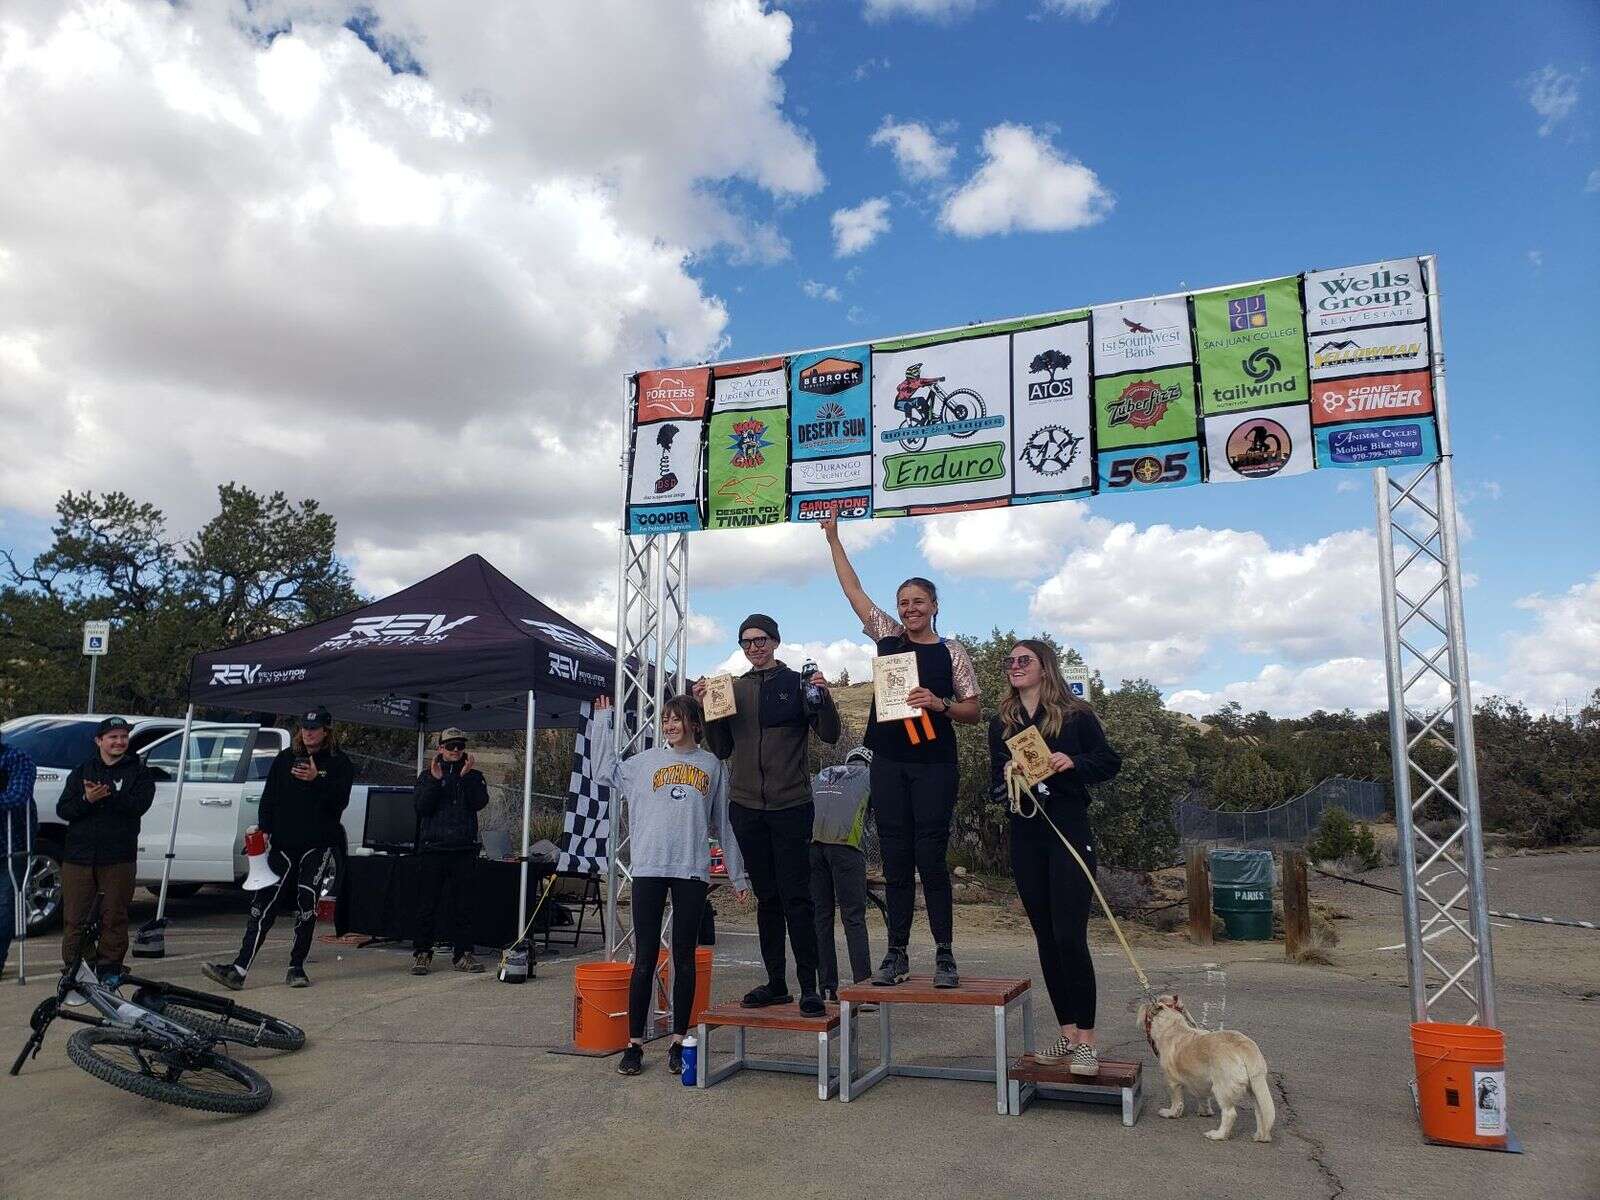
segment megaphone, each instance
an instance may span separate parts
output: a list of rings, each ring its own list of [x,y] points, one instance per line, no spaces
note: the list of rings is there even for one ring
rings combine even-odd
[[[242,886],[244,890],[253,891],[264,889],[279,882],[280,876],[273,871],[268,862],[267,835],[257,827],[252,827],[245,835],[244,848],[249,864],[249,872]]]

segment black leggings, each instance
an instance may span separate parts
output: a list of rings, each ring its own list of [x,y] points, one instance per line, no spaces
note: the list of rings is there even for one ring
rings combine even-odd
[[[631,898],[635,948],[629,995],[629,1035],[636,1040],[643,1037],[652,1002],[665,906],[669,894],[672,901],[673,1031],[682,1036],[688,1029],[696,982],[696,947],[709,885],[697,879],[643,876],[632,879]]]
[[[1041,816],[1027,819],[1011,816],[1011,859],[1019,895],[1035,935],[1041,968],[1058,1023],[1092,1031],[1096,1017],[1096,981],[1087,939],[1087,922],[1093,895],[1089,880]],[[1053,811],[1052,816],[1092,870],[1096,870],[1096,859],[1086,822],[1065,822]]]
[[[957,763],[903,763],[888,760],[876,755],[870,767],[871,800],[883,856],[890,948],[905,949],[909,944],[915,897],[915,877],[920,875],[930,928],[936,945],[950,945],[953,935],[953,896],[947,861],[949,837],[956,801],[959,775]]]

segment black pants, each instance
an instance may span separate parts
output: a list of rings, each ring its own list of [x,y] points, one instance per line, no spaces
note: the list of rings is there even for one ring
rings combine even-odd
[[[757,903],[757,918],[760,948],[770,987],[786,992],[785,928],[794,955],[798,985],[802,994],[815,993],[818,957],[815,923],[810,887],[810,842],[814,818],[814,804],[810,802],[778,811],[752,809],[736,803],[729,805],[730,818]]]
[[[959,775],[957,763],[905,763],[890,761],[879,755],[871,763],[871,800],[883,855],[890,948],[905,949],[909,944],[915,897],[915,876],[920,876],[930,926],[936,945],[948,945],[953,939],[953,896],[947,860],[949,838],[956,801]]]
[[[629,994],[629,1038],[642,1038],[651,1005],[665,905],[670,894],[672,902],[673,1031],[682,1036],[688,1029],[696,983],[696,947],[709,886],[704,880],[640,875],[632,880],[631,899],[635,949]]]
[[[811,885],[819,959],[820,986],[825,990],[837,990],[840,980],[833,925],[836,903],[845,932],[852,982],[860,983],[870,976],[872,970],[866,920],[867,888],[865,854],[860,850],[850,845],[813,843],[811,847]]]
[[[418,904],[413,948],[416,953],[432,953],[435,940],[436,915],[446,892],[449,893],[447,927],[453,950],[453,958],[458,959],[473,949],[471,901],[478,853],[474,847],[460,850],[426,851],[419,854]]]
[[[1094,968],[1087,940],[1087,922],[1093,895],[1089,880],[1049,827],[1039,818],[1011,817],[1011,854],[1013,871],[1019,895],[1035,934],[1042,973],[1058,1024],[1089,1030],[1095,1027],[1097,994]],[[1050,813],[1093,871],[1097,862],[1086,822],[1066,822],[1054,811]]]
[[[280,877],[279,883],[254,892],[242,945],[234,964],[241,973],[246,973],[280,911],[292,906],[295,914],[294,936],[290,959],[291,966],[303,968],[311,946],[317,918],[317,900],[315,880],[329,846],[282,848],[275,846],[269,850],[268,864]]]

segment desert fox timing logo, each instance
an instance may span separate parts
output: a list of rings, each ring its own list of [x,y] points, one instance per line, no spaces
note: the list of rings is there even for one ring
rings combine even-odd
[[[313,647],[312,653],[326,649],[360,649],[373,646],[435,645],[447,640],[452,631],[475,619],[475,613],[451,620],[448,614],[426,613],[402,613],[383,616],[359,618],[352,622],[350,629]]]

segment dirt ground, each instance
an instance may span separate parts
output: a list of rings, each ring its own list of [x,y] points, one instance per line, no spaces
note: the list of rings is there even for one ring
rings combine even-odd
[[[614,1062],[550,1054],[570,1037],[573,964],[593,954],[545,959],[524,988],[447,972],[413,979],[405,948],[317,945],[309,967],[316,987],[295,992],[282,985],[288,930],[276,930],[242,999],[305,1026],[309,1045],[295,1055],[244,1052],[275,1084],[274,1103],[255,1117],[223,1118],[166,1108],[105,1086],[69,1064],[60,1026],[20,1077],[0,1080],[0,1196],[20,1198],[146,1194],[172,1198],[269,1195],[370,1196],[841,1196],[883,1191],[921,1197],[1156,1194],[1190,1197],[1600,1197],[1600,1159],[1594,1115],[1600,1108],[1600,932],[1501,922],[1493,930],[1501,1026],[1507,1031],[1510,1125],[1527,1152],[1514,1155],[1429,1147],[1420,1138],[1409,1094],[1408,1000],[1396,898],[1365,888],[1314,877],[1312,899],[1341,914],[1331,966],[1286,964],[1280,943],[1226,943],[1201,951],[1177,936],[1139,930],[1134,948],[1158,986],[1195,991],[1210,961],[1226,970],[1226,1023],[1255,1037],[1269,1060],[1280,1114],[1271,1146],[1249,1141],[1249,1116],[1227,1144],[1205,1141],[1206,1118],[1160,1119],[1160,1074],[1128,1010],[1136,985],[1107,928],[1095,923],[1103,1055],[1146,1063],[1146,1103],[1136,1127],[1124,1129],[1111,1109],[1048,1102],[1014,1118],[996,1116],[991,1084],[892,1078],[849,1104],[817,1102],[812,1082],[791,1076],[745,1073],[703,1093],[680,1088],[653,1045],[643,1077],[617,1077]],[[1499,858],[1490,864],[1492,908],[1600,919],[1600,853]],[[1049,1017],[1026,922],[1000,905],[959,906],[957,952],[967,974],[1032,976],[1037,1039]],[[144,970],[202,987],[197,965],[236,947],[243,911],[237,894],[207,893],[175,906],[167,958]],[[896,1055],[918,1062],[981,1066],[993,1053],[987,1011],[914,1012],[896,1019]],[[713,994],[730,999],[761,978],[751,917],[729,909],[720,917]],[[9,1058],[25,1039],[27,1016],[54,981],[16,985],[16,950],[0,988],[0,1050]],[[803,1056],[803,1038],[753,1036],[754,1053]],[[43,966],[46,944],[31,943],[32,962]],[[1392,867],[1364,878],[1393,885]],[[874,952],[882,948],[882,925],[873,919]]]

